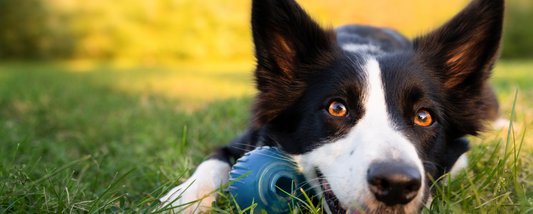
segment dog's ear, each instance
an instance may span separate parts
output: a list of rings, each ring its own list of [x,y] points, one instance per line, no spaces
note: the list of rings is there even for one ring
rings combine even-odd
[[[296,102],[303,93],[306,87],[306,79],[320,70],[335,58],[336,48],[335,34],[333,30],[324,30],[306,14],[304,10],[293,0],[254,0],[252,4],[252,28],[255,47],[255,54],[257,61],[257,67],[255,73],[257,87],[259,91],[255,105],[251,123],[252,128],[258,128],[267,124]]]
[[[435,74],[441,77],[443,86],[447,94],[447,100],[450,118],[457,121],[449,121],[458,130],[464,133],[476,135],[483,127],[483,119],[488,119],[484,111],[490,103],[485,101],[487,97],[494,96],[484,94],[486,90],[492,67],[499,54],[500,41],[502,36],[502,31],[504,12],[504,0],[474,0],[461,11],[461,12],[441,27],[425,36],[413,40],[414,48],[422,62],[432,70],[438,71]]]

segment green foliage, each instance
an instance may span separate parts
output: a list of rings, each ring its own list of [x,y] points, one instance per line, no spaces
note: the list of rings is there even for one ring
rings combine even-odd
[[[507,5],[505,25],[505,30],[503,42],[502,58],[520,58],[524,59],[526,58],[533,59],[533,26],[532,28],[533,20],[533,2],[528,0],[510,0]]]
[[[21,1],[0,1],[0,59],[41,59],[58,58],[70,56],[75,47],[72,38],[59,23],[61,17],[53,15],[44,3],[40,0],[25,0]]]
[[[62,1],[51,5],[59,12],[67,15],[68,19],[68,27],[72,33],[77,43],[76,52],[76,58],[117,59],[129,59],[140,60],[148,63],[168,59],[180,61],[186,61],[203,59],[234,60],[250,60],[251,52],[250,53],[251,40],[248,23],[249,18],[243,9],[247,7],[249,2],[245,1],[212,0],[208,3],[188,0],[184,1],[167,0],[137,1],[120,0],[112,1],[79,1],[74,0],[68,5]]]
[[[109,1],[99,0],[56,0],[52,1],[40,0],[29,0],[13,1],[5,0],[0,2],[0,59],[80,59],[129,61],[142,62],[148,64],[164,61],[195,62],[199,63],[227,61],[251,61],[253,57],[253,47],[250,29],[250,0],[243,1],[221,0],[200,1],[192,0],[158,0],[140,1],[118,0]],[[320,23],[338,25],[354,23],[375,25],[393,28],[411,37],[424,33],[450,18],[466,4],[469,0],[429,1],[351,1],[333,2],[317,0],[298,0]],[[524,58],[532,56],[533,45],[533,30],[529,25],[533,19],[533,4],[527,0],[509,0],[508,6],[503,54],[504,58]],[[346,8],[359,8],[355,12]]]

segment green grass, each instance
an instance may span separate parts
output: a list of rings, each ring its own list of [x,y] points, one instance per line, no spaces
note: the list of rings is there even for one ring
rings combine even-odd
[[[246,128],[253,93],[250,64],[199,68],[187,66],[163,66],[155,67],[96,65],[80,63],[2,63],[0,67],[0,213],[74,213],[139,211],[155,205],[155,201],[172,182],[181,183],[191,174],[187,169],[195,167],[216,147],[226,143]],[[520,86],[515,107],[513,128],[489,132],[478,138],[472,138],[472,150],[469,154],[471,169],[446,185],[436,186],[435,198],[428,213],[507,213],[532,211],[533,207],[533,136],[531,132],[533,121],[533,87],[532,62],[501,62],[496,69],[492,80],[500,100],[503,115],[508,118],[512,115],[516,87]],[[235,212],[230,198],[226,195],[219,200],[215,209],[219,212]]]

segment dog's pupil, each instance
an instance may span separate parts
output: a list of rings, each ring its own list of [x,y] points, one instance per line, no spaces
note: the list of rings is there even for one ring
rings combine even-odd
[[[425,122],[426,121],[428,117],[428,113],[423,111],[421,112],[419,112],[418,116],[420,120]]]
[[[343,105],[339,103],[335,103],[333,107],[335,112],[337,113],[341,113],[345,111],[345,109],[344,105]]]

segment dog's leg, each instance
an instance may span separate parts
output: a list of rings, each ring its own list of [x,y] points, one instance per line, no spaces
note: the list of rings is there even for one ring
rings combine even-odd
[[[193,175],[185,182],[169,191],[166,195],[160,198],[161,204],[158,209],[174,207],[173,212],[190,213],[197,213],[209,210],[211,205],[219,196],[213,192],[228,182],[230,169],[234,161],[239,158],[247,151],[249,147],[253,146],[257,141],[253,138],[254,132],[246,132],[235,139],[224,147],[218,149],[210,155],[209,159],[201,163],[197,168]]]
[[[453,166],[452,167],[450,171],[450,173],[453,179],[456,175],[457,175],[468,166],[468,159],[466,155],[468,154],[464,153],[457,159],[457,160]]]
[[[172,207],[181,206],[172,210],[177,212],[185,208],[181,213],[192,213],[203,212],[209,209],[212,202],[216,200],[218,196],[214,191],[224,184],[228,182],[229,176],[228,174],[232,167],[226,162],[215,159],[209,159],[209,160],[202,162],[191,177],[185,182],[169,191],[165,196],[160,199],[161,203],[160,208],[166,207]],[[191,205],[183,205],[186,203],[192,202],[199,199],[199,201]]]

